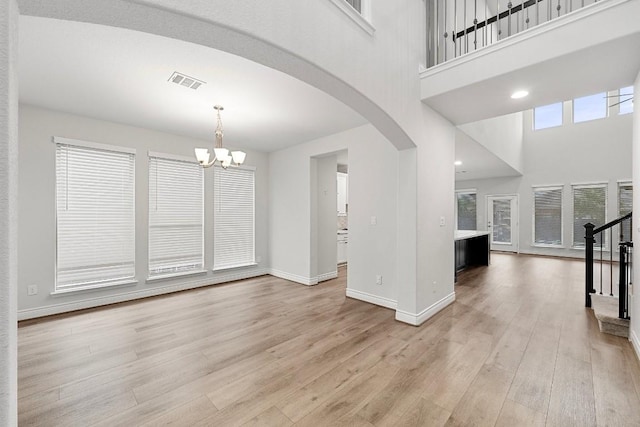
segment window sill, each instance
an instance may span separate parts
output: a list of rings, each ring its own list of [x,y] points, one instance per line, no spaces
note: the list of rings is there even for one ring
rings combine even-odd
[[[145,280],[146,283],[165,280],[182,277],[187,276],[200,275],[207,274],[207,270],[196,270],[192,271],[188,271],[175,273],[150,276]]]
[[[259,264],[257,262],[253,262],[251,263],[241,264],[237,265],[221,267],[213,268],[212,271],[215,272],[228,270],[240,268],[247,267],[257,266]]]
[[[80,286],[66,289],[56,290],[50,293],[51,296],[58,296],[86,292],[101,290],[112,288],[137,285],[138,281],[134,279],[128,279],[124,280],[90,285]]]
[[[545,248],[564,249],[565,249],[565,246],[563,245],[544,244],[543,244],[533,244],[530,246],[534,247]]]
[[[609,252],[609,248],[608,247],[604,247],[603,246],[602,251],[599,246],[594,246],[593,251],[596,252]],[[571,249],[575,250],[584,251],[585,249],[585,247],[578,247],[572,246]]]
[[[333,4],[334,4],[353,21],[372,37],[375,32],[375,28],[368,19],[363,16],[344,0],[331,0]]]

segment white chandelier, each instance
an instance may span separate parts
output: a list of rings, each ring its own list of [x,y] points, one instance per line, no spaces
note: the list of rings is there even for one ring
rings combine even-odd
[[[216,161],[217,160],[223,168],[227,168],[232,165],[239,166],[245,161],[246,153],[242,151],[230,151],[222,146],[223,132],[220,111],[224,110],[223,106],[217,105],[213,107],[217,112],[217,126],[215,134],[214,156],[210,163],[209,160],[211,154],[207,148],[195,148],[195,154],[198,161],[202,167],[207,168],[213,166]]]

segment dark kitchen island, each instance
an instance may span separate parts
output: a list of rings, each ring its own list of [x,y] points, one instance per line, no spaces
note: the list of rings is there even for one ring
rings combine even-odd
[[[456,230],[454,240],[455,270],[456,282],[458,272],[470,266],[484,265],[489,266],[490,256],[489,232],[485,231],[469,230]]]

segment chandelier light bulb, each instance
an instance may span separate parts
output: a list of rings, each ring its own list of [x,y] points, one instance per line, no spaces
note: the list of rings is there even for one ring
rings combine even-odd
[[[224,136],[220,112],[225,109],[220,105],[215,105],[213,108],[217,111],[217,126],[215,132],[215,141],[213,151],[214,157],[210,162],[211,152],[205,148],[195,148],[195,155],[200,165],[206,168],[213,166],[217,160],[224,169],[232,165],[238,166],[242,164],[246,157],[246,153],[242,151],[236,151],[230,152],[230,150],[223,147],[222,142]]]

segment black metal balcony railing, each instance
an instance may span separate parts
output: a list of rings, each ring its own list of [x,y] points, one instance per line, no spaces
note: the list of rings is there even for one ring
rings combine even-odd
[[[426,66],[430,67],[489,45],[540,24],[598,2],[598,0],[522,0],[518,1],[502,0],[426,0],[427,34],[427,55]]]

